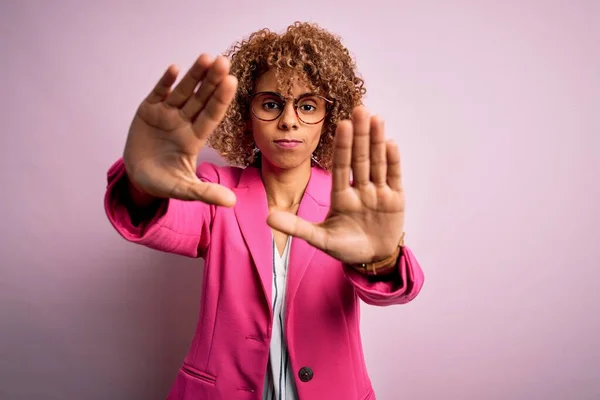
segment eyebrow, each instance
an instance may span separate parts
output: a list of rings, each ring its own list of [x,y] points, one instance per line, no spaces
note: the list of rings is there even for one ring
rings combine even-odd
[[[283,94],[277,91],[269,90],[261,90],[263,91],[258,91],[255,93],[271,93],[276,94],[284,98],[285,99],[287,99]],[[305,92],[294,98],[299,98],[305,96],[321,96],[321,95],[315,92],[314,92],[308,91],[310,92]]]

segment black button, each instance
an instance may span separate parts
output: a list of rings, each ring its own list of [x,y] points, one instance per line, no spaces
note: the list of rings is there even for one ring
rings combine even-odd
[[[298,374],[301,381],[306,382],[310,381],[313,378],[314,374],[311,368],[307,367],[302,367],[299,371],[299,373]]]

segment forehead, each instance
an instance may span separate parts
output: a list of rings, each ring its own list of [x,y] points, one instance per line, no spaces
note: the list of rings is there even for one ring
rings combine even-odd
[[[285,95],[297,96],[314,91],[310,84],[306,78],[293,71],[287,71],[270,69],[261,76],[257,81],[255,89],[256,92],[267,91],[279,92]]]

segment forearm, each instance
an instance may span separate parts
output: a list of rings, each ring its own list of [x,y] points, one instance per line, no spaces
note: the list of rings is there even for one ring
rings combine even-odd
[[[362,273],[358,271],[350,265],[344,265],[344,270],[349,280],[354,286],[359,297],[368,304],[382,306],[407,303],[411,301],[419,294],[424,282],[424,274],[418,262],[408,247],[403,246],[401,253],[390,272],[385,274],[369,275]]]
[[[125,185],[128,187],[123,191],[127,193],[127,197],[125,200],[125,204],[133,225],[138,226],[145,221],[151,219],[156,215],[160,208],[167,200],[153,196],[137,188],[131,181],[128,176],[125,176],[121,184]]]
[[[210,241],[210,222],[213,214],[212,207],[200,202],[188,202],[171,199],[160,199],[150,204],[135,203],[131,196],[129,180],[126,175],[123,163],[120,159],[110,169],[107,176],[108,182],[104,205],[107,217],[119,234],[129,241],[167,252],[193,257],[202,256]],[[211,165],[205,165],[204,170],[208,173],[215,170]]]

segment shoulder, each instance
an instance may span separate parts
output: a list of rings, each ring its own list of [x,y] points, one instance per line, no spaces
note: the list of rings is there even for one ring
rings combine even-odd
[[[206,182],[217,183],[226,187],[230,188],[237,187],[244,169],[239,167],[229,166],[219,166],[209,162],[201,162],[198,166],[196,171],[197,175],[201,180]]]

